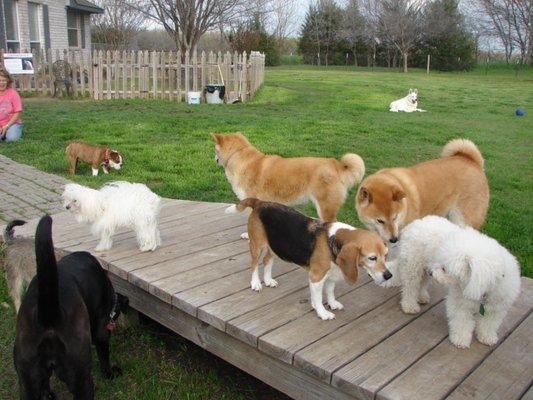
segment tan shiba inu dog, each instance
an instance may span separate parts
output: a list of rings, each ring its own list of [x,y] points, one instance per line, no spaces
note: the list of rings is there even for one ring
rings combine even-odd
[[[360,221],[370,229],[376,231],[385,241],[396,243],[403,227],[412,221],[428,215],[436,215],[448,218],[452,222],[462,226],[469,226],[479,229],[485,220],[489,202],[489,186],[483,169],[484,163],[482,155],[474,143],[465,139],[456,139],[451,141],[444,147],[440,158],[424,162],[408,168],[393,168],[383,169],[367,177],[360,185],[356,199],[356,208]]]
[[[258,150],[240,133],[223,135],[217,134],[212,135],[215,142],[216,162],[223,167],[234,192],[240,200],[251,197],[266,201],[278,202],[287,205],[302,204],[312,200],[316,208],[320,219],[324,221],[335,221],[338,213],[346,198],[348,190],[361,180],[364,175],[365,169],[364,163],[361,157],[355,154],[345,154],[341,159],[310,157],[286,158],[276,155],[266,155]]]

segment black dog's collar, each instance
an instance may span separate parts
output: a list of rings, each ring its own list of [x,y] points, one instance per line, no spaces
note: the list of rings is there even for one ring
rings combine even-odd
[[[112,331],[113,331],[116,325],[116,319],[117,321],[119,315],[118,304],[118,296],[116,292],[113,295],[113,306],[111,311],[109,315],[109,321],[107,325],[106,326],[107,330]]]

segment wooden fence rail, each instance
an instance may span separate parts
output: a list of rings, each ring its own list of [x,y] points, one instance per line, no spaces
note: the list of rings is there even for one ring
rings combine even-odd
[[[231,102],[238,100],[247,102],[264,81],[264,70],[265,56],[259,52],[243,53],[217,52],[185,53],[169,51],[117,51],[51,50],[33,54],[33,60],[35,73],[31,75],[14,75],[18,89],[23,92],[32,92],[44,96],[51,96],[54,92],[54,77],[52,69],[53,63],[58,60],[66,60],[71,67],[72,97],[89,97],[96,99],[154,98],[178,101],[186,101],[188,91],[202,91],[207,84],[224,84],[226,89],[226,101]],[[0,60],[3,64],[3,53],[0,49]]]

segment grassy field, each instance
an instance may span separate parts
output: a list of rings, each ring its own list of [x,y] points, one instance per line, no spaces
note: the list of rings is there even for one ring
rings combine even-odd
[[[482,230],[497,239],[517,256],[522,266],[524,276],[533,276],[532,254],[533,220],[533,165],[531,159],[533,132],[533,69],[522,71],[500,69],[467,73],[434,73],[428,76],[422,70],[407,73],[337,67],[327,68],[292,66],[268,69],[265,85],[251,102],[237,105],[191,106],[161,101],[124,100],[95,102],[42,99],[26,99],[24,112],[25,136],[21,142],[0,146],[0,153],[49,172],[66,176],[65,144],[72,139],[83,139],[91,143],[106,144],[121,150],[125,157],[125,168],[108,176],[90,177],[89,167],[83,166],[74,180],[95,187],[114,179],[144,182],[160,195],[174,198],[231,202],[236,200],[222,170],[216,165],[210,133],[241,131],[264,152],[292,156],[308,155],[338,157],[347,152],[356,152],[364,158],[369,174],[383,167],[406,165],[437,157],[446,141],[458,137],[466,137],[474,141],[483,153],[491,189],[491,200],[488,219]],[[187,354],[201,351],[182,341],[175,347],[165,345],[158,334],[144,328],[135,327],[120,332],[113,342],[126,372],[124,377],[113,383],[96,380],[101,398],[131,399],[136,398],[258,398],[265,393],[254,381],[243,378],[248,391],[243,392],[211,362],[202,363]],[[0,384],[0,398],[10,398],[15,380],[9,359],[13,334],[12,311],[0,321],[0,372],[3,378]],[[387,112],[390,101],[403,96],[410,87],[418,87],[421,105],[428,113],[399,114]],[[341,212],[339,220],[359,225],[354,208],[354,187]],[[519,105],[526,109],[526,117],[515,117],[514,112]],[[0,301],[7,301],[6,289],[0,285]],[[315,216],[312,206],[303,206],[302,210]],[[272,398],[278,394],[270,392],[263,398]]]

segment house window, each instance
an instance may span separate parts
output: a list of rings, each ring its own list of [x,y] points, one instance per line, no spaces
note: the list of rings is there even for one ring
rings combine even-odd
[[[71,11],[67,11],[67,19],[68,39],[68,43],[69,47],[79,47],[79,33],[80,29],[79,24],[79,15]]]
[[[35,3],[28,2],[28,16],[30,39],[30,48],[35,51],[39,51],[41,48],[40,25],[39,24],[39,5]]]
[[[7,50],[11,52],[18,52],[20,47],[19,38],[18,11],[17,13],[17,2],[13,0],[3,0],[5,19],[5,25],[7,46]]]

